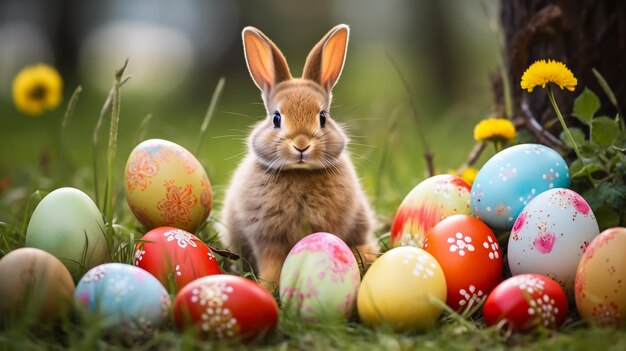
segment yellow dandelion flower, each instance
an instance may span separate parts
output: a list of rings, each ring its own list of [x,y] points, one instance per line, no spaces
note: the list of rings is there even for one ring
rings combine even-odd
[[[535,87],[538,86],[545,88],[548,83],[553,83],[557,85],[562,89],[567,89],[573,92],[577,84],[577,80],[564,63],[553,60],[539,60],[529,66],[522,76],[520,85],[522,89],[528,90],[528,92],[532,92]]]
[[[39,115],[46,111],[54,109],[60,104],[62,97],[62,88],[63,84],[62,79],[58,72],[53,67],[43,64],[26,67],[20,71],[13,81],[13,99],[16,106],[21,112],[32,115]]]
[[[467,167],[462,173],[461,171],[460,178],[461,178],[467,182],[471,187],[478,173],[478,169],[470,167]]]
[[[507,119],[497,118],[488,118],[479,122],[474,129],[474,139],[477,141],[502,140],[513,140],[516,135],[515,127],[512,122]]]

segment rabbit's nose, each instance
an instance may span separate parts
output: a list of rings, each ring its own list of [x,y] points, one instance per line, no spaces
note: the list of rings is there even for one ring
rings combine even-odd
[[[302,153],[303,153],[308,149],[309,149],[311,145],[310,144],[308,145],[307,146],[303,148],[299,148],[298,146],[294,145],[292,145],[296,150]]]

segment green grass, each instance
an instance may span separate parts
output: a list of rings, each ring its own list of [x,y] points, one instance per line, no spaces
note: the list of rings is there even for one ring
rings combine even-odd
[[[362,325],[356,318],[345,324],[306,324],[292,316],[282,315],[277,330],[263,339],[245,343],[238,341],[199,340],[179,332],[171,322],[146,339],[121,340],[105,335],[95,316],[73,315],[58,325],[42,326],[32,322],[28,315],[17,321],[3,321],[4,327],[0,329],[0,350],[96,349],[101,350],[208,349],[327,350],[331,349],[372,350],[442,349],[446,350],[551,349],[626,349],[626,334],[623,330],[585,326],[573,314],[560,332],[541,330],[531,335],[509,335],[494,327],[486,329],[478,312],[473,318],[445,312],[436,328],[425,333],[395,334],[384,328],[375,330]],[[211,222],[219,220],[217,214],[232,171],[245,151],[243,143],[250,125],[264,113],[250,82],[228,82],[202,142],[198,143],[198,133],[207,107],[179,97],[165,105],[123,94],[123,86],[116,159],[112,169],[111,204],[115,226],[111,244],[113,261],[131,263],[134,243],[145,233],[126,205],[122,188],[123,167],[127,156],[138,140],[156,137],[172,140],[192,150],[199,145],[196,155],[207,170],[212,182],[216,202],[209,222],[196,233],[206,243],[220,246]],[[11,112],[6,113],[11,122],[0,134],[4,148],[0,153],[0,175],[11,176],[11,184],[0,193],[0,256],[23,245],[28,220],[37,203],[50,191],[61,186],[74,186],[95,197],[93,163],[100,185],[107,181],[107,136],[110,116],[106,116],[98,148],[91,153],[91,136],[105,97],[84,90],[76,104],[71,122],[61,131],[62,111],[38,119],[28,119]],[[350,150],[362,180],[383,225],[376,234],[384,238],[396,208],[406,193],[426,176],[423,151],[414,120],[399,81],[390,81],[397,96],[379,100],[372,104],[354,105],[344,104],[351,99],[348,91],[338,91],[332,116],[346,124],[353,141]],[[485,114],[488,96],[443,107],[420,106],[424,134],[435,155],[435,165],[440,173],[461,165],[472,146],[471,131],[474,123]],[[63,143],[55,136],[63,134]]]

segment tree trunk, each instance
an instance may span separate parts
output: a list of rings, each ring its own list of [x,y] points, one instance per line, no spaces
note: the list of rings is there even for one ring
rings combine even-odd
[[[533,62],[540,59],[554,59],[564,62],[578,80],[578,85],[574,93],[556,90],[556,99],[568,123],[576,124],[570,117],[573,101],[586,86],[592,90],[601,98],[602,108],[599,113],[614,116],[616,111],[602,91],[592,71],[593,67],[602,74],[614,92],[623,111],[626,100],[626,2],[622,0],[552,0],[501,0],[501,19],[505,42],[505,62],[507,66],[512,89],[513,107],[513,117],[525,119],[527,128],[533,131],[537,140],[551,146],[558,146],[558,140],[540,132],[542,128],[550,129],[551,122],[556,118],[543,89],[537,89],[530,94],[520,88],[521,77],[527,67]],[[496,86],[496,104],[503,106],[502,90]],[[557,123],[552,134],[557,136],[560,129]]]

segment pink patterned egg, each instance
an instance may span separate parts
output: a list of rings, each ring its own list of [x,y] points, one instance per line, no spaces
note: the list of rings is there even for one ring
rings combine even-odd
[[[174,143],[165,140],[151,139],[138,144],[130,155],[126,165],[124,181],[126,193],[129,206],[139,221],[148,229],[163,226],[169,226],[179,228],[194,233],[206,219],[211,211],[212,201],[211,183],[204,169],[197,159],[186,149]]]
[[[577,267],[583,252],[587,246],[599,233],[599,228],[592,210],[584,199],[574,191],[562,188],[557,188],[543,192],[529,202],[516,219],[509,238],[508,247],[508,262],[512,274],[535,273],[547,276],[559,283],[569,298],[573,300],[574,283]]]
[[[301,240],[292,248],[285,261],[282,269],[280,281],[280,299],[283,306],[307,321],[334,320],[341,320],[350,317],[355,309],[356,299],[360,283],[360,272],[355,257],[347,245],[338,237],[330,233],[319,232],[307,236]]]
[[[437,175],[424,180],[412,189],[399,206],[392,224],[391,233],[392,246],[413,246],[422,247],[425,234],[435,225],[445,218],[455,214],[470,214],[470,185],[460,178],[452,175]]]
[[[618,325],[626,322],[626,255],[626,228],[618,227],[605,230],[590,243],[584,253],[577,270],[575,288],[576,305],[581,316],[588,320],[601,325]]]

